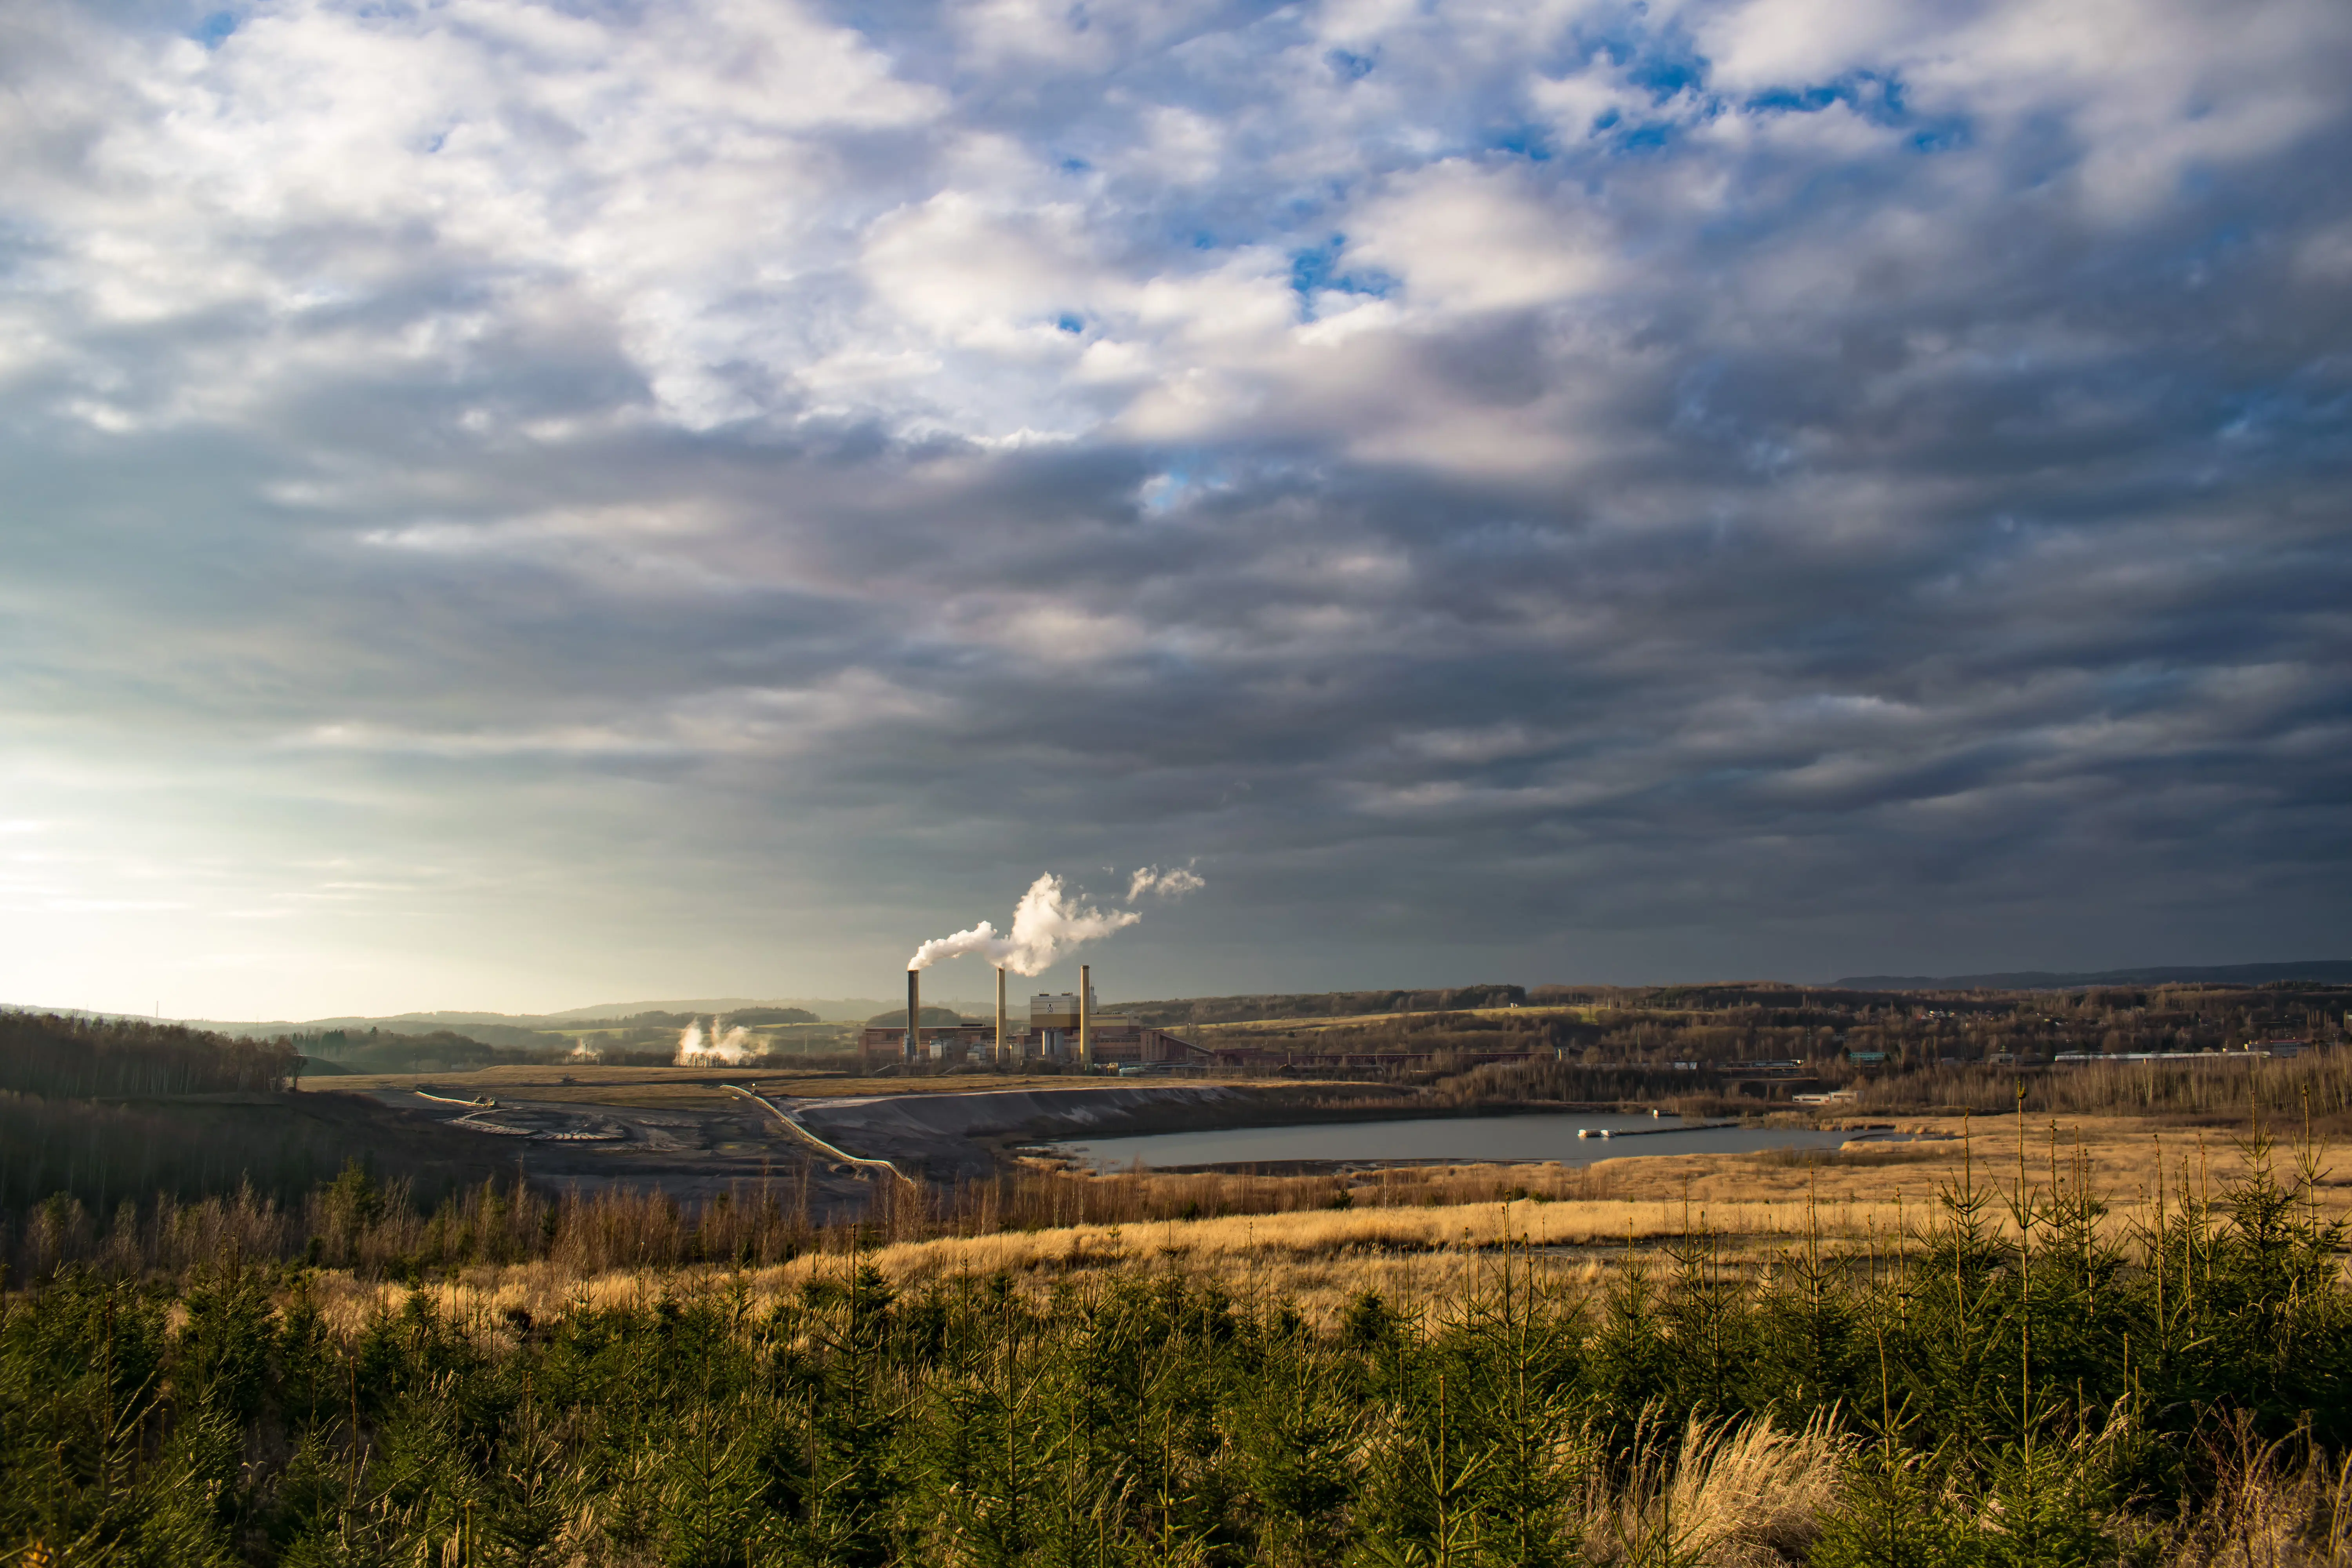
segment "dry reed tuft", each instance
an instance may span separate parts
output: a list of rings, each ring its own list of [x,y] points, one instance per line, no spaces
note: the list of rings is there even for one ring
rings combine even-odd
[[[2217,1475],[2213,1492],[2201,1508],[2187,1513],[2174,1524],[2163,1551],[2165,1568],[2352,1568],[2352,1454],[2330,1461],[2290,1437],[2263,1442],[2242,1418],[2225,1426],[2209,1440],[2209,1457]]]
[[[1584,1560],[1611,1568],[1672,1563],[1681,1568],[1772,1568],[1801,1558],[1839,1495],[1848,1446],[1835,1432],[1830,1412],[1821,1412],[1798,1432],[1784,1431],[1766,1415],[1742,1423],[1688,1421],[1677,1440],[1646,1422],[1622,1479],[1613,1484],[1596,1476],[1582,1502]]]

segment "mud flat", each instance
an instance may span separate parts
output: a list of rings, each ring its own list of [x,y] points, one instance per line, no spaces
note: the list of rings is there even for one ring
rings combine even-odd
[[[1408,1112],[1412,1101],[1393,1093],[1328,1093],[1352,1086],[1280,1084],[1075,1084],[1065,1089],[995,1089],[925,1096],[848,1096],[780,1104],[827,1142],[935,1180],[969,1180],[989,1173],[1013,1144],[1097,1135],[1251,1126],[1275,1118],[1285,1121],[1318,1110],[1349,1117],[1392,1117]]]
[[[404,1119],[435,1123],[436,1135],[465,1134],[543,1185],[587,1192],[625,1187],[692,1201],[752,1186],[822,1219],[863,1212],[877,1173],[854,1161],[885,1162],[912,1178],[937,1182],[979,1179],[997,1170],[1012,1144],[1061,1138],[1255,1124],[1325,1116],[1396,1115],[1411,1103],[1395,1094],[1355,1092],[1350,1086],[1034,1080],[996,1089],[983,1077],[950,1089],[933,1081],[877,1093],[844,1094],[841,1080],[794,1083],[762,1075],[608,1070],[590,1075],[417,1074],[336,1085],[332,1092],[363,1098]],[[851,1158],[835,1160],[795,1134],[787,1118]]]
[[[542,1187],[589,1192],[623,1188],[694,1201],[748,1188],[761,1189],[789,1207],[805,1201],[814,1217],[862,1211],[868,1196],[866,1181],[815,1160],[758,1104],[736,1099],[662,1108],[535,1099],[481,1091],[467,1076],[442,1075],[415,1084],[369,1089],[363,1095],[402,1118],[436,1122],[440,1134],[471,1134],[495,1155]]]
[[[1016,1089],[923,1096],[878,1095],[798,1100],[795,1105],[804,1118],[835,1128],[882,1135],[976,1136],[1028,1130],[1083,1130],[1130,1124],[1143,1111],[1197,1110],[1216,1121],[1218,1111],[1258,1103],[1275,1090],[1228,1083],[1143,1085],[1077,1085],[1066,1089]]]

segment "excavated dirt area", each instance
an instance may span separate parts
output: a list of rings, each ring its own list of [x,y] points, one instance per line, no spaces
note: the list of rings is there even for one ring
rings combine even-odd
[[[975,1179],[996,1170],[1013,1143],[1077,1134],[1254,1121],[1300,1094],[1297,1087],[1190,1082],[1146,1084],[1031,1080],[1017,1087],[948,1087],[930,1080],[880,1093],[842,1093],[852,1085],[754,1073],[682,1075],[607,1069],[592,1075],[467,1074],[331,1080],[316,1087],[366,1098],[396,1115],[479,1138],[541,1184],[559,1188],[657,1190],[684,1200],[761,1189],[821,1218],[859,1213],[888,1171],[856,1161],[887,1162],[909,1178],[937,1183]]]
[[[984,1175],[994,1167],[1004,1142],[1129,1129],[1181,1115],[1204,1126],[1248,1116],[1270,1092],[1255,1086],[1212,1083],[1001,1089],[947,1095],[838,1098],[777,1102],[830,1143],[860,1155],[890,1160],[909,1174],[942,1181]]]
[[[465,1104],[464,1079],[444,1078],[417,1089],[380,1088],[362,1092],[398,1113],[436,1121],[449,1131],[473,1133],[508,1152],[537,1184],[561,1188],[657,1190],[681,1199],[697,1199],[770,1184],[783,1201],[797,1202],[801,1184],[806,1183],[813,1214],[863,1209],[869,1178],[821,1159],[755,1101],[730,1096],[661,1108],[528,1098],[528,1094],[481,1096],[485,1105]]]

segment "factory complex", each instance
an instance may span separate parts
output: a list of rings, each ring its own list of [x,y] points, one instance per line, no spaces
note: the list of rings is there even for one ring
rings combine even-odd
[[[1031,996],[1025,1022],[1008,1016],[1005,970],[996,970],[996,1018],[993,1024],[921,1025],[920,970],[908,970],[907,1025],[867,1027],[860,1038],[860,1054],[870,1070],[879,1059],[894,1058],[904,1063],[971,1064],[1013,1067],[1054,1061],[1077,1070],[1164,1069],[1212,1065],[1213,1056],[1172,1033],[1097,1010],[1090,966],[1081,966],[1080,990],[1071,993],[1042,993]]]

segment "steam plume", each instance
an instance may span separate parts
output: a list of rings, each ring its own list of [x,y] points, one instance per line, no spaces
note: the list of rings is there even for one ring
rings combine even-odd
[[[719,1017],[713,1016],[709,1036],[705,1035],[699,1018],[691,1019],[680,1035],[675,1064],[681,1066],[719,1064],[740,1065],[755,1055],[749,1029],[740,1025],[720,1033]]]
[[[975,954],[1018,975],[1034,976],[1076,948],[1141,921],[1136,910],[1091,908],[1076,901],[1057,876],[1046,872],[1032,884],[1016,906],[1009,933],[999,933],[989,921],[922,944],[908,961],[908,968],[920,970],[949,958]],[[1131,905],[1147,892],[1173,898],[1203,886],[1202,879],[1188,867],[1140,868],[1131,879],[1126,902]]]
[[[1203,879],[1188,866],[1163,868],[1149,867],[1139,868],[1131,879],[1127,902],[1132,904],[1148,892],[1172,898],[1198,889],[1204,885]]]

